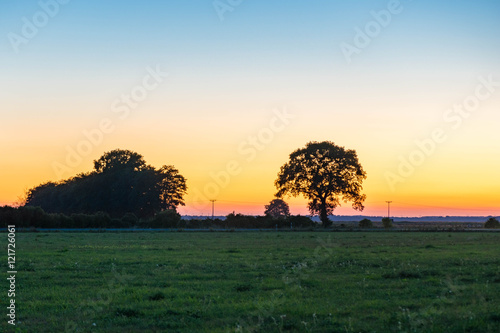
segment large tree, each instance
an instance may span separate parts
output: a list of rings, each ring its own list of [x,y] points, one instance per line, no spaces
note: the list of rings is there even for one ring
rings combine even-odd
[[[367,195],[361,194],[363,180],[366,179],[366,174],[358,160],[356,152],[336,145],[328,140],[321,142],[308,142],[305,148],[298,149],[290,154],[288,162],[282,166],[275,184],[278,190],[277,197],[282,197],[287,194],[294,196],[302,195],[309,200],[308,207],[312,214],[318,214],[325,228],[331,224],[328,218],[341,203],[351,201],[353,208],[360,211],[364,209],[363,203]]]
[[[106,153],[100,158],[94,162],[94,170],[57,183],[49,182],[29,190],[26,202],[26,206],[41,206],[46,212],[68,214],[105,212],[113,216],[120,217],[127,213],[133,213],[140,217],[147,217],[165,209],[174,209],[180,205],[184,205],[183,198],[187,190],[185,178],[172,166],[163,166],[158,169],[146,164],[142,155],[128,150],[121,150],[117,149]]]

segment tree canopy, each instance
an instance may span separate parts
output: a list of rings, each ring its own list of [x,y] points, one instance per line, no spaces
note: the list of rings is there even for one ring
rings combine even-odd
[[[492,217],[490,217],[485,223],[484,227],[487,228],[500,228],[500,223],[496,218]]]
[[[187,191],[186,180],[172,165],[165,165],[158,169],[146,164],[142,155],[128,150],[117,149],[106,153],[94,162],[94,170],[88,173],[83,173],[69,179],[58,182],[48,182],[28,190],[25,206],[38,206],[50,213],[65,213],[63,214],[105,212],[112,216],[120,217],[127,213],[132,213],[140,217],[147,217],[165,209],[174,209],[180,205],[184,205],[183,198]]]
[[[274,199],[267,205],[265,205],[265,210],[264,214],[271,217],[275,219],[284,218],[286,218],[290,216],[289,206],[286,202],[281,199]]]
[[[94,170],[97,172],[105,172],[111,170],[115,171],[119,169],[131,169],[135,171],[140,171],[144,170],[148,168],[144,159],[143,156],[135,152],[128,150],[121,150],[117,149],[106,153],[94,162]]]
[[[328,218],[341,203],[351,201],[354,209],[362,211],[364,208],[363,203],[367,195],[361,194],[363,180],[366,179],[366,174],[358,160],[356,152],[336,145],[328,140],[321,142],[308,142],[304,148],[298,149],[291,153],[288,162],[282,166],[275,184],[278,190],[276,196],[281,197],[288,194],[294,196],[302,195],[309,200],[308,207],[312,214],[318,214],[325,228],[331,224]]]

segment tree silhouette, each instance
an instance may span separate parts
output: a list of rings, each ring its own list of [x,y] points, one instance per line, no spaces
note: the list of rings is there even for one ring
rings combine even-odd
[[[492,217],[491,217],[485,222],[484,227],[487,228],[500,228],[500,223],[496,218]]]
[[[177,169],[172,166],[168,165],[163,165],[157,172],[160,181],[158,184],[160,188],[160,197],[161,205],[162,209],[174,209],[180,205],[184,205],[183,197],[187,191],[186,181],[184,177],[180,175]]]
[[[369,228],[373,227],[373,224],[371,220],[366,218],[365,218],[360,221],[359,222],[359,227],[364,228]]]
[[[340,205],[341,201],[347,202],[352,200],[352,207],[360,211],[364,209],[363,203],[367,195],[361,194],[363,180],[366,179],[366,174],[359,162],[355,151],[346,149],[328,141],[322,142],[308,142],[305,148],[298,149],[290,154],[288,162],[282,166],[275,184],[278,190],[276,197],[282,197],[287,194],[294,196],[302,195],[309,199],[308,208],[312,214],[318,214],[325,228],[331,224],[328,218],[336,207]]]
[[[148,168],[144,159],[142,155],[136,153],[129,150],[124,150],[116,149],[106,153],[94,162],[94,170],[97,172],[104,172],[109,170],[126,169],[132,169],[135,171],[140,171]]]
[[[271,217],[275,219],[284,218],[286,218],[290,216],[289,206],[286,202],[281,199],[274,199],[267,205],[265,205],[265,210],[264,214]]]
[[[106,153],[100,158],[94,162],[94,170],[57,183],[51,182],[40,185],[28,191],[26,206],[38,206],[50,213],[62,213],[67,214],[82,213],[89,214],[99,212],[105,212],[114,217],[120,217],[127,213],[132,213],[139,217],[149,217],[162,210],[173,209],[180,205],[184,205],[183,197],[187,192],[186,179],[172,166],[163,166],[159,170],[146,164],[142,155],[128,150],[115,150]]]

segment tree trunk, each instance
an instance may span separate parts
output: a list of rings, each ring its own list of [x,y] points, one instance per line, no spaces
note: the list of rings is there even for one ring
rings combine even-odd
[[[328,218],[326,206],[326,201],[324,201],[322,200],[320,207],[320,219],[322,223],[324,228],[328,227],[331,225],[331,221]]]

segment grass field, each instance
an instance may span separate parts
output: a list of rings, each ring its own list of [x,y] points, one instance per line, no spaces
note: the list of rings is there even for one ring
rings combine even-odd
[[[368,232],[176,232],[143,233],[16,233],[17,274],[16,279],[16,330],[20,332],[442,332],[500,332],[500,233],[422,233]],[[7,323],[5,298],[9,283],[3,278],[2,307],[5,313],[0,328],[6,332],[15,330]],[[5,259],[1,270],[8,271]]]

